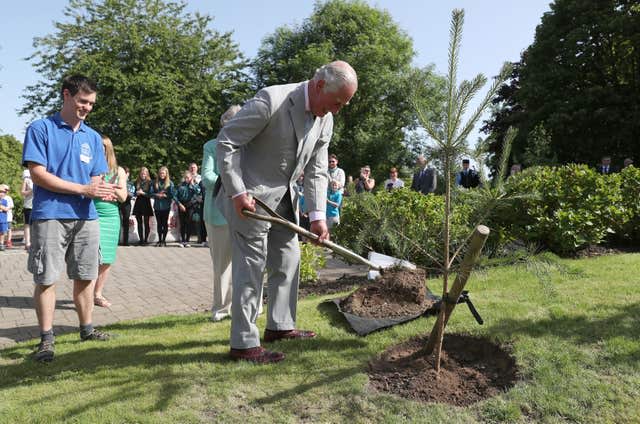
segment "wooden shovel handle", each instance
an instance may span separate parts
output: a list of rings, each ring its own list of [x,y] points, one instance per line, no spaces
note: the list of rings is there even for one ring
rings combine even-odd
[[[346,248],[330,241],[331,240],[324,240],[320,241],[318,235],[307,230],[285,219],[276,217],[263,215],[252,212],[245,209],[242,211],[245,216],[260,220],[282,225],[299,234],[312,240],[316,241],[321,245],[328,248],[343,257],[365,265],[375,270],[381,270],[381,267],[371,262],[365,258]]]

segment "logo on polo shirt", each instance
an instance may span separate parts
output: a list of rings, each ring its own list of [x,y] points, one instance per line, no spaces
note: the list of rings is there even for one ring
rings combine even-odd
[[[91,153],[91,148],[89,144],[87,143],[83,143],[80,147],[81,152],[80,153],[80,160],[85,163],[89,163],[90,162],[92,158]]]

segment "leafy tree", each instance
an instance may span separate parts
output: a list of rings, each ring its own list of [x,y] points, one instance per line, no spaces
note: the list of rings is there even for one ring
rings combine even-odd
[[[20,190],[22,182],[21,178],[22,170],[22,145],[16,138],[11,135],[0,135],[0,162],[3,166],[0,166],[0,184],[6,184],[10,186],[11,190],[10,195],[14,201],[14,221],[19,223],[22,216],[22,198],[20,194]]]
[[[508,126],[517,125],[520,134],[514,142],[514,153],[520,158],[529,142],[527,136],[541,122],[551,135],[551,148],[561,163],[572,162],[596,163],[603,154],[611,154],[616,161],[626,157],[640,156],[640,146],[637,142],[640,137],[640,8],[635,0],[555,0],[537,28],[534,42],[522,55],[510,82],[502,88],[496,103],[502,105],[484,127],[485,131],[497,133],[493,150],[497,151]]]
[[[358,90],[349,107],[343,109],[335,123],[331,151],[339,156],[341,165],[348,173],[357,175],[357,170],[366,163],[373,167],[374,175],[386,175],[389,165],[401,165],[413,162],[413,158],[404,144],[405,130],[415,125],[416,117],[410,102],[414,90],[418,90],[420,100],[431,119],[438,115],[443,99],[443,80],[434,74],[432,67],[417,69],[410,65],[415,54],[411,39],[398,26],[387,12],[374,8],[359,0],[332,0],[316,3],[313,14],[299,26],[277,28],[274,33],[265,38],[253,64],[258,85],[263,86],[301,81],[310,78],[318,67],[333,60],[340,59],[349,62],[358,73],[359,85]]]
[[[527,166],[552,165],[557,163],[557,155],[552,151],[551,140],[552,140],[551,136],[545,128],[543,123],[540,123],[530,132],[527,138],[527,144],[522,155],[524,165]]]
[[[169,165],[173,171],[184,169],[185,164],[200,157],[202,143],[216,135],[220,115],[229,105],[244,99],[250,87],[242,70],[247,64],[228,33],[222,34],[209,29],[212,17],[185,13],[186,3],[157,0],[71,0],[64,12],[69,21],[55,23],[55,33],[34,40],[36,52],[29,57],[43,80],[25,90],[26,103],[21,113],[40,115],[51,113],[60,107],[59,83],[65,74],[82,73],[96,80],[99,87],[97,103],[87,122],[95,128],[111,137],[121,162],[132,167],[144,165],[156,170],[160,165]]]

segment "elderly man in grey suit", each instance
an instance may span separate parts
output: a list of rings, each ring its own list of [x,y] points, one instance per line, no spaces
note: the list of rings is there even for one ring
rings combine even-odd
[[[265,343],[287,339],[299,339],[316,337],[314,332],[296,329],[296,314],[299,277],[300,253],[296,233],[283,227],[244,217],[243,210],[256,211],[255,196],[288,220],[297,221],[298,195],[295,180],[304,171],[304,196],[311,223],[310,230],[322,239],[329,238],[325,215],[328,178],[327,171],[327,154],[333,128],[333,115],[350,102],[357,89],[357,76],[352,67],[344,61],[336,61],[319,68],[312,79],[301,83],[273,86],[260,90],[225,126],[218,135],[217,156],[222,185],[217,201],[229,224],[232,248],[232,282],[233,288],[230,354],[231,358],[260,363],[278,362],[284,359],[283,353],[266,350],[260,344],[260,335],[256,322],[261,298],[263,269],[267,268],[267,321],[263,339]]]

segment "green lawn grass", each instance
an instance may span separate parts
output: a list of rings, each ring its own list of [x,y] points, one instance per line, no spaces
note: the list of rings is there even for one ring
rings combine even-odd
[[[0,352],[0,423],[54,422],[107,423],[287,422],[343,422],[354,423],[387,422],[469,423],[476,422],[611,423],[640,422],[640,255],[630,254],[580,260],[562,260],[543,283],[524,266],[503,266],[480,272],[471,277],[468,289],[486,324],[478,326],[464,304],[454,312],[448,330],[486,336],[509,347],[516,358],[523,377],[514,388],[498,397],[463,408],[413,402],[371,391],[367,385],[366,362],[390,345],[430,331],[435,318],[424,318],[364,337],[355,336],[332,307],[322,303],[328,297],[303,299],[299,306],[299,325],[319,332],[315,340],[282,342],[273,345],[287,354],[285,362],[264,367],[227,360],[229,320],[212,324],[206,314],[125,322],[107,328],[121,337],[107,343],[81,343],[76,333],[57,337],[56,361],[47,365],[35,363],[28,357],[36,342],[23,343]],[[264,329],[263,316],[258,324]]]

